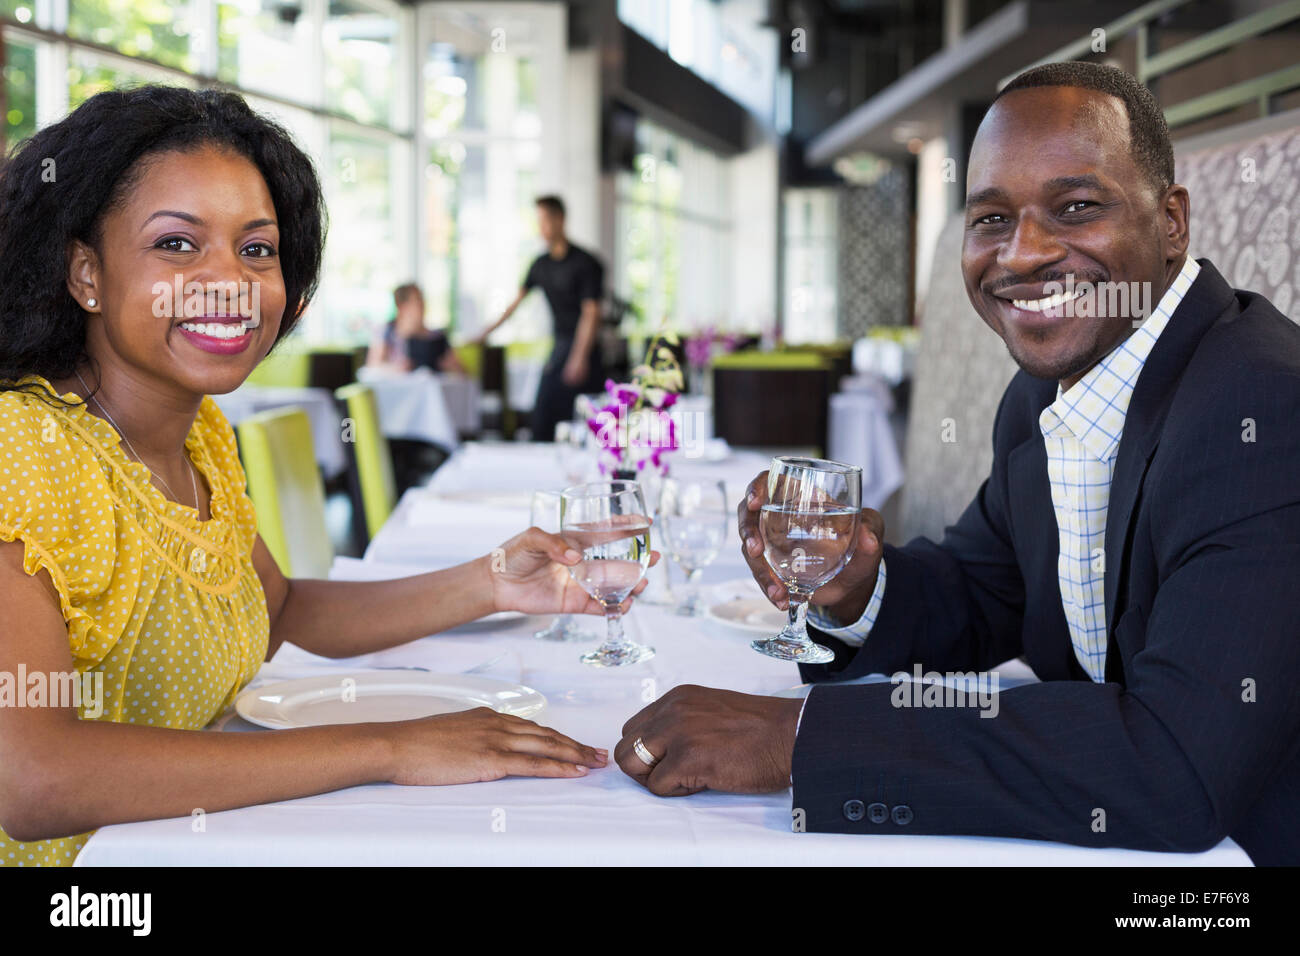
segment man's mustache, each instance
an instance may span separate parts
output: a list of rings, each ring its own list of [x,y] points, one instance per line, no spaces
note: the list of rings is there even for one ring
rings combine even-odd
[[[1008,276],[990,283],[984,287],[984,291],[989,294],[995,294],[1004,289],[1024,284],[1044,284],[1050,282],[1055,282],[1065,285],[1068,279],[1072,279],[1073,283],[1077,285],[1087,282],[1093,285],[1097,285],[1108,280],[1108,275],[1101,273],[1091,273],[1085,274],[1055,271],[1043,273],[1032,277]]]

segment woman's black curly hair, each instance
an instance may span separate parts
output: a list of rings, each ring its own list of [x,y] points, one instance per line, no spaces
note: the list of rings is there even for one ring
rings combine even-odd
[[[230,150],[255,163],[266,182],[276,211],[280,234],[279,257],[288,304],[277,337],[277,344],[293,329],[318,285],[326,225],[322,191],[314,166],[281,126],[253,111],[240,96],[227,91],[148,85],[96,94],[61,121],[38,132],[18,148],[0,172],[0,380],[13,381],[31,373],[51,380],[70,376],[85,355],[86,315],[67,289],[67,247],[75,238],[97,248],[104,215],[124,200],[147,166],[141,161],[168,151],[188,151],[211,145]]]

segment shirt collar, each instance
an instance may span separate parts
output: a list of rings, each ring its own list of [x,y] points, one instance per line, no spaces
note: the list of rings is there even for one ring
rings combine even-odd
[[[1107,463],[1116,455],[1129,403],[1139,375],[1158,338],[1199,273],[1200,265],[1188,255],[1181,269],[1152,312],[1136,330],[1104,357],[1066,392],[1058,386],[1056,400],[1040,414],[1040,429],[1045,437],[1060,437],[1064,430],[1072,434],[1095,459]]]

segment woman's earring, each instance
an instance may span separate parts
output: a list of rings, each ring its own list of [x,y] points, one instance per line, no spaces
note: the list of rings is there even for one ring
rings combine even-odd
[[[94,308],[97,304],[97,300],[92,297],[87,299],[87,308]]]

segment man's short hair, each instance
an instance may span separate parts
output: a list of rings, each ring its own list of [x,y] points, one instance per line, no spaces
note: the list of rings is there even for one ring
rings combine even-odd
[[[399,286],[394,290],[393,295],[395,305],[400,308],[402,305],[413,297],[421,294],[420,286],[413,282],[409,282]]]
[[[564,202],[559,196],[553,195],[546,195],[538,197],[534,202],[537,206],[546,210],[559,218],[564,218],[566,213]]]
[[[994,101],[1013,91],[1030,88],[1060,86],[1095,90],[1118,98],[1123,102],[1128,118],[1131,149],[1134,160],[1150,184],[1161,194],[1174,182],[1175,170],[1173,151],[1163,110],[1150,90],[1125,71],[1097,63],[1078,61],[1067,61],[1047,64],[1024,71],[1000,91]]]

